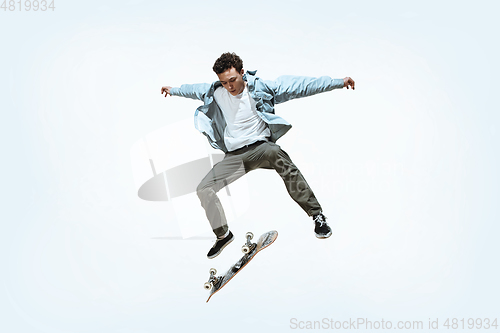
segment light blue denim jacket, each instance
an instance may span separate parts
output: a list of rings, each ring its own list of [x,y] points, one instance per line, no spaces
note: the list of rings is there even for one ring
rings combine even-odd
[[[255,76],[256,71],[247,71],[242,77],[247,83],[250,96],[255,100],[257,113],[263,121],[267,123],[271,133],[269,140],[275,142],[292,127],[287,121],[275,114],[274,105],[298,98],[305,97],[343,87],[344,83],[343,79],[333,79],[327,76],[323,76],[318,78],[297,76],[280,76],[274,81],[263,80]],[[222,85],[219,80],[211,84],[186,84],[170,89],[170,95],[202,100],[204,104],[195,111],[194,120],[195,128],[207,137],[212,147],[227,152],[224,140],[224,134],[226,122],[222,112],[213,97],[214,91]]]

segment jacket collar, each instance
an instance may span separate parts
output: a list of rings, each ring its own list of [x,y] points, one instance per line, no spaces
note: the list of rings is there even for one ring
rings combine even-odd
[[[247,71],[243,76],[243,80],[247,81],[249,92],[253,94],[255,88],[254,84],[256,71],[258,70],[251,71],[247,70]],[[207,94],[207,98],[212,98],[214,93],[216,89],[222,86],[222,85],[220,81],[217,81],[213,82]]]
[[[247,82],[248,86],[249,93],[250,93],[252,97],[254,97],[255,85],[254,83],[255,79],[255,75],[257,71],[257,70],[253,71],[248,71],[243,75],[243,79]]]

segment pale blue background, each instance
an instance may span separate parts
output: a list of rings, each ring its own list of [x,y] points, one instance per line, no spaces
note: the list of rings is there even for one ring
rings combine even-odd
[[[2,177],[0,327],[3,332],[219,332],[290,331],[290,319],[309,320],[362,318],[397,321],[457,318],[494,318],[500,315],[498,280],[499,163],[498,42],[498,6],[495,1],[376,1],[175,1],[56,1],[55,12],[1,12],[0,103],[2,114]],[[277,112],[295,126],[279,143],[299,166],[322,204],[335,232],[329,240],[316,240],[310,220],[289,197],[278,175],[261,169],[247,175],[253,207],[233,229],[238,239],[212,262],[205,259],[211,240],[171,241],[164,237],[177,234],[165,203],[142,202],[137,196],[130,165],[130,147],[141,137],[165,125],[191,116],[199,102],[175,98],[164,99],[159,93],[162,85],[215,81],[211,68],[218,55],[231,50],[242,56],[246,70],[259,69],[258,76],[271,80],[282,74],[342,77],[351,76],[356,80],[356,91],[336,91],[277,106]],[[279,240],[206,305],[207,292],[201,288],[211,266],[223,271],[238,257],[244,231],[251,230],[258,234],[271,229],[279,230]]]

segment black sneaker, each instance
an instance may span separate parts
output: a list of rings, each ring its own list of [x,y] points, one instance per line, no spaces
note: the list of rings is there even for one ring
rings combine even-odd
[[[229,231],[229,233],[225,238],[221,239],[217,239],[215,243],[206,256],[210,259],[214,258],[219,255],[226,246],[233,241],[234,237],[232,233],[232,232]]]
[[[331,236],[332,232],[331,228],[330,228],[326,222],[326,218],[321,212],[320,214],[314,215],[313,218],[315,224],[315,228],[314,230],[317,238],[327,238]]]

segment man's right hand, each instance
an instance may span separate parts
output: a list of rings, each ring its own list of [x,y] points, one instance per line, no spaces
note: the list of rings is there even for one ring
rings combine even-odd
[[[355,88],[355,83],[353,79],[349,77],[345,77],[344,80],[344,87],[347,87],[348,90],[350,87],[354,90]]]
[[[161,94],[163,95],[165,92],[165,97],[168,97],[166,96],[171,95],[170,91],[172,87],[168,86],[163,86],[161,89]]]

